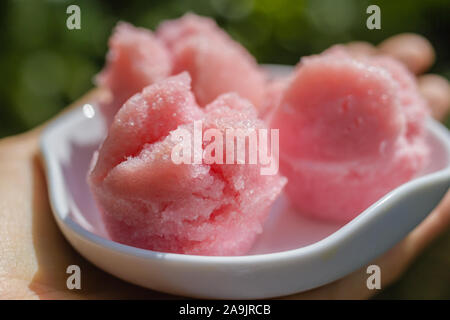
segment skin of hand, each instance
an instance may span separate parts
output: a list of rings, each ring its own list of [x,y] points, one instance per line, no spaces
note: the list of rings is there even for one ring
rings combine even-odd
[[[135,286],[124,282],[100,270],[81,257],[65,240],[54,222],[48,200],[46,181],[40,156],[38,141],[42,126],[20,135],[6,138],[0,141],[0,212],[0,299],[157,299],[174,297]],[[421,224],[396,246],[373,262],[381,268],[382,289],[394,282],[408,267],[427,245],[450,227],[450,191],[445,198]],[[377,291],[367,289],[366,282],[368,275],[365,267],[347,276],[332,283],[306,292],[286,297],[290,299],[367,299]],[[386,40],[390,46],[381,46],[383,54],[390,54],[397,57],[408,56],[404,63],[415,72],[433,64],[434,52],[428,41],[418,35],[408,35],[407,39],[397,36]],[[420,89],[429,102],[435,117],[442,120],[449,109],[450,93],[448,81],[436,75],[426,75],[418,78]],[[82,277],[82,290],[69,290],[66,286],[67,275],[66,270],[69,265],[80,265]],[[348,49],[357,54],[377,54],[380,49],[366,43],[359,42],[348,44]],[[78,105],[103,95],[96,90],[73,104]],[[402,48],[409,52],[401,52]]]

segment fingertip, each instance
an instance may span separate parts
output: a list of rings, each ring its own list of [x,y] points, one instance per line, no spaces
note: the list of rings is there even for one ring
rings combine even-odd
[[[438,75],[432,74],[428,74],[419,77],[418,80],[419,89],[422,94],[427,101],[429,105],[432,112],[432,116],[436,119],[440,121],[444,120],[449,112],[450,108],[450,85],[447,79]]]
[[[390,37],[379,44],[378,47],[381,53],[392,56],[405,64],[409,70],[416,74],[422,73],[431,67],[435,59],[435,52],[430,42],[424,37],[420,35],[411,33],[403,33]]]

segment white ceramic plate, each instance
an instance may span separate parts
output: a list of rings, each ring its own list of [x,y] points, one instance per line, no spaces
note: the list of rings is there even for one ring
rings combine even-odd
[[[194,297],[217,298],[264,298],[281,296],[303,291],[329,283],[346,275],[365,265],[400,241],[436,206],[450,186],[450,135],[445,127],[430,119],[427,124],[428,142],[432,150],[431,163],[419,177],[395,189],[346,225],[332,224],[306,219],[289,208],[283,196],[275,203],[263,232],[248,255],[236,257],[211,257],[154,252],[120,244],[109,239],[86,182],[86,177],[92,154],[104,137],[106,131],[94,105],[86,104],[58,118],[46,128],[41,137],[41,148],[45,162],[51,203],[56,221],[68,241],[87,259],[102,269],[126,281],[149,288],[169,293]],[[286,66],[266,66],[272,74],[282,74],[292,69]]]

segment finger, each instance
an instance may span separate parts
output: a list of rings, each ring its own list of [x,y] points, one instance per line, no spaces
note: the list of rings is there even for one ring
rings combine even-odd
[[[380,43],[378,47],[381,53],[392,56],[405,64],[409,70],[416,74],[424,73],[434,62],[435,58],[435,52],[430,42],[422,36],[410,33],[404,33],[389,38]]]
[[[448,191],[444,198],[439,205],[427,218],[422,224],[409,235],[409,241],[408,245],[412,248],[410,254],[410,259],[414,259],[418,254],[441,234],[447,230],[450,226],[450,191]]]
[[[450,109],[450,85],[448,81],[444,78],[440,76],[432,74],[429,74],[418,77],[418,81],[419,89],[426,100],[427,100],[432,112],[432,116],[436,119],[440,121],[444,120]]]
[[[415,229],[400,243],[385,255],[381,258],[379,262],[385,276],[382,279],[382,286],[385,287],[397,280],[420,253],[438,237],[450,227],[450,192],[449,190],[440,203],[420,225]]]

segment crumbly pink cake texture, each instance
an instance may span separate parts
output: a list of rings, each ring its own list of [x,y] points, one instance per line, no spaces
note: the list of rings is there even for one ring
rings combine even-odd
[[[428,155],[424,130],[427,106],[418,93],[414,78],[397,61],[384,57],[355,59],[339,48],[334,48],[320,55],[303,58],[297,67],[290,82],[283,91],[276,110],[271,120],[271,128],[280,128],[280,171],[290,180],[285,190],[292,203],[303,214],[327,220],[349,221],[392,189],[414,177],[425,165]]]
[[[193,91],[200,106],[204,106],[212,101],[220,94],[234,92],[251,101],[258,110],[264,101],[264,93],[266,82],[266,78],[256,61],[245,48],[235,41],[226,33],[218,27],[214,20],[189,13],[178,19],[163,22],[158,28],[156,34],[166,45],[172,53],[173,65],[173,73],[176,74],[183,71],[188,71],[192,78]]]
[[[119,22],[115,28],[113,33],[109,40],[109,50],[107,54],[105,68],[96,78],[97,85],[109,89],[112,95],[112,100],[108,103],[102,104],[102,111],[110,122],[124,102],[134,94],[141,91],[145,87],[170,75],[172,68],[172,63],[169,52],[163,42],[156,38],[151,31],[143,28],[137,28],[127,23]]]
[[[213,19],[196,15],[192,13],[187,13],[178,19],[176,19],[163,21],[158,27],[156,31],[157,37],[163,41],[170,50],[173,50],[177,43],[184,39],[191,37],[191,36],[204,35],[211,39],[217,39],[220,41],[232,41],[226,32],[219,27]]]
[[[251,101],[258,110],[264,105],[265,96],[266,77],[254,59],[245,48],[231,38],[228,34],[218,27],[214,20],[189,13],[178,19],[164,21],[158,28],[155,36],[152,31],[142,28],[137,28],[128,23],[120,22],[116,27],[109,41],[109,49],[104,70],[96,77],[96,83],[101,87],[107,88],[112,93],[112,98],[110,102],[102,104],[102,111],[109,123],[118,110],[128,98],[150,84],[183,71],[188,71],[192,79],[192,85],[198,104],[203,107],[220,95],[224,93],[234,92]]]
[[[179,142],[175,137],[178,130],[187,130],[192,133],[194,120],[203,120],[204,130],[214,128],[224,132],[226,128],[252,130],[265,127],[250,102],[233,93],[220,96],[202,109],[197,104],[190,87],[191,78],[187,73],[182,73],[144,88],[142,92],[133,96],[124,104],[115,117],[107,137],[94,157],[91,171],[88,177],[89,184],[102,214],[108,233],[113,240],[137,247],[159,251],[203,255],[241,255],[247,252],[260,232],[271,205],[286,183],[286,179],[278,175],[266,176],[260,174],[260,165],[238,164],[175,164],[171,158],[172,149]]]

